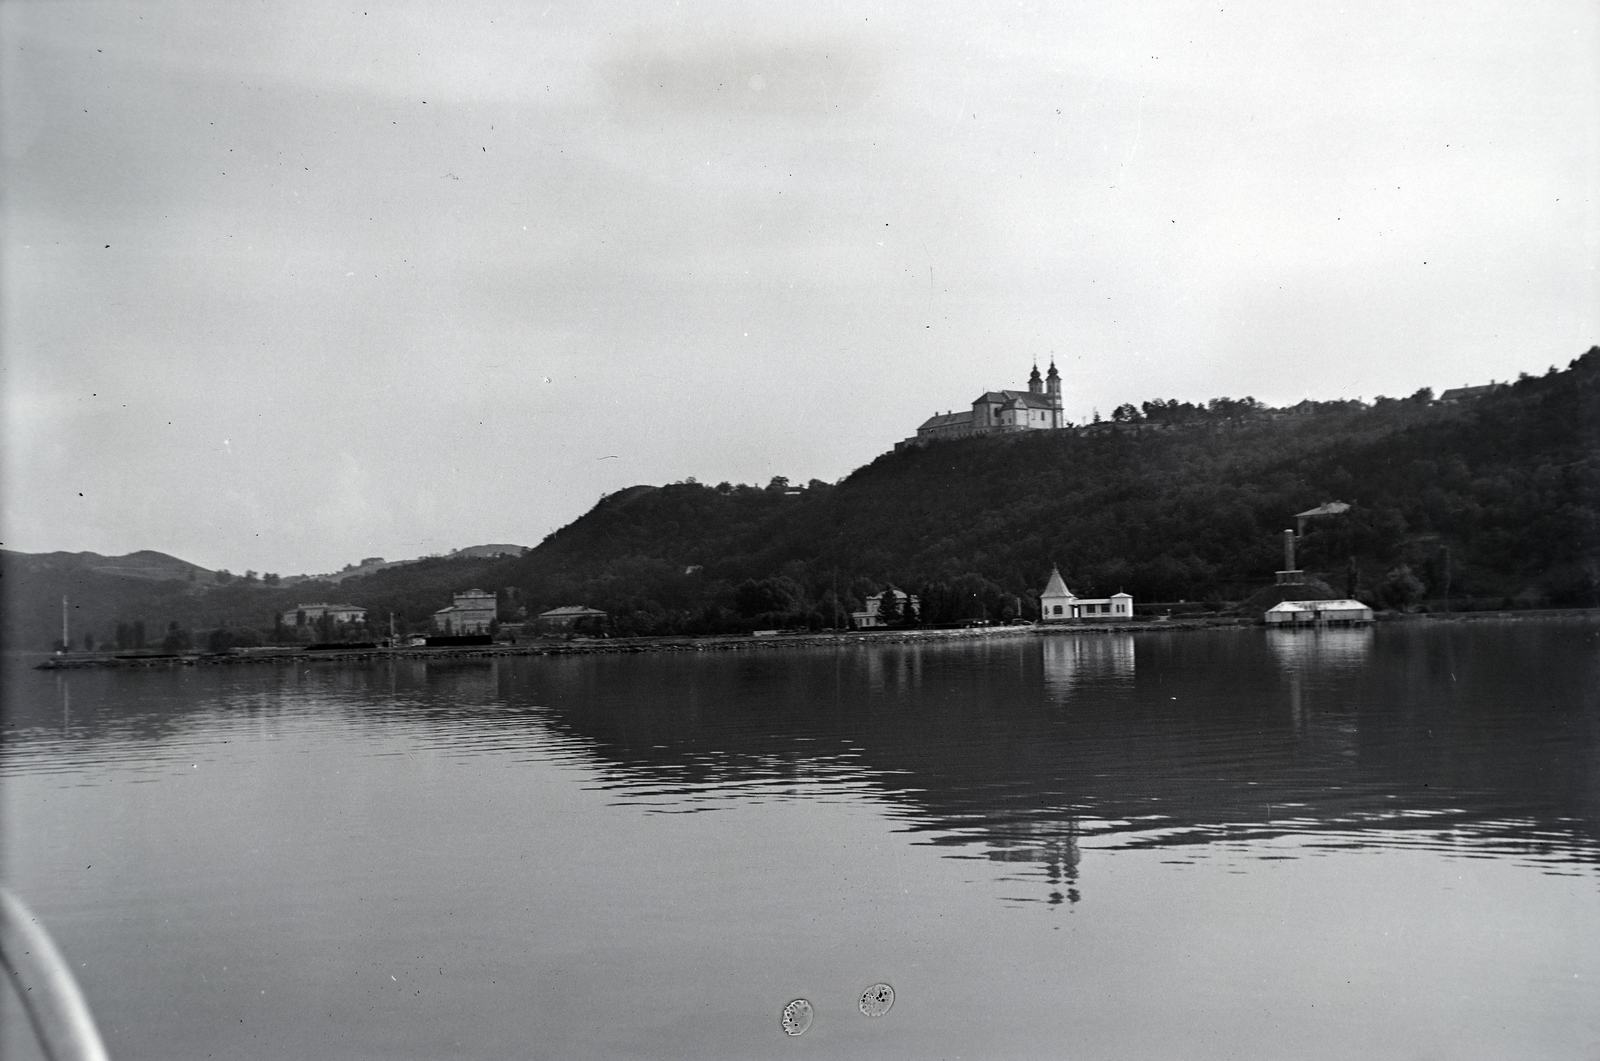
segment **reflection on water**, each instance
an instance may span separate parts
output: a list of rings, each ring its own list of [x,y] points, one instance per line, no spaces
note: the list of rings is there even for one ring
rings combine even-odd
[[[1065,700],[1078,683],[1100,684],[1132,679],[1135,673],[1135,637],[1129,633],[1060,633],[1051,630],[1040,639],[1045,687],[1052,699]]]
[[[1363,666],[1373,650],[1375,631],[1369,626],[1357,627],[1313,627],[1289,629],[1266,629],[1264,634],[1273,653],[1284,668],[1294,672],[1318,671],[1330,672]]]
[[[1305,725],[1304,686],[1307,681],[1327,683],[1356,672],[1365,664],[1373,649],[1375,633],[1371,627],[1311,627],[1290,629],[1270,628],[1264,632],[1268,644],[1287,677],[1289,713],[1295,733],[1301,734]],[[1354,722],[1348,720],[1335,723],[1328,734],[1335,741],[1355,735]]]
[[[386,733],[467,755],[541,746],[585,763],[617,802],[653,813],[704,812],[758,800],[874,798],[924,843],[1012,865],[1052,903],[1063,884],[1076,895],[1080,841],[1096,847],[1161,848],[1303,835],[1320,846],[1462,846],[1518,856],[1551,871],[1597,860],[1593,786],[1584,754],[1597,723],[1573,691],[1596,688],[1594,655],[1582,645],[1552,665],[1546,636],[1528,653],[1513,631],[1467,627],[1442,631],[1351,629],[1148,634],[1060,633],[974,645],[885,645],[731,658],[712,654],[427,661],[407,659],[361,667],[264,668],[248,672],[54,673],[51,709],[37,699],[11,720],[8,771],[61,771],[117,762],[146,772],[241,721],[266,734],[306,713],[351,735]],[[87,689],[74,720],[73,684]]]
[[[1593,769],[1600,738],[1600,656],[1593,622],[1558,623],[1401,625],[1387,628],[1042,634],[969,643],[860,645],[821,650],[322,664],[271,667],[9,674],[3,778],[37,821],[65,814],[49,831],[89,849],[122,836],[139,801],[127,793],[189,784],[200,801],[184,803],[242,835],[272,832],[279,860],[305,849],[330,897],[389,858],[435,881],[463,919],[503,917],[499,900],[474,908],[472,897],[529,871],[530,857],[578,896],[614,883],[601,851],[625,853],[643,881],[678,857],[688,821],[705,822],[729,846],[689,890],[658,884],[675,915],[719,898],[710,882],[735,864],[758,863],[764,822],[805,813],[887,821],[902,845],[959,871],[968,919],[981,907],[1050,917],[1118,901],[1117,859],[1155,851],[1166,873],[1217,862],[1232,874],[1366,853],[1496,861],[1543,878],[1578,875],[1592,883],[1600,856],[1600,784]],[[848,879],[862,872],[849,830],[786,833],[797,867],[834,865]],[[94,876],[31,878],[31,885],[91,910],[106,901]],[[217,894],[188,896],[195,909],[226,908],[243,885],[218,862]],[[179,843],[159,820],[142,822],[141,849]],[[56,848],[31,831],[24,845],[44,866]],[[911,893],[901,854],[894,856],[892,894]],[[160,906],[131,879],[117,891]],[[533,831],[540,846],[503,861]],[[248,801],[233,794],[237,778],[253,779]]]

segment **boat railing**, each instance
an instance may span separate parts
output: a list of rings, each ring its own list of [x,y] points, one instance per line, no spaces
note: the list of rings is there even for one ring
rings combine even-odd
[[[109,1061],[89,1007],[67,963],[38,918],[10,891],[0,887],[0,961],[13,984],[32,1025],[45,1057],[51,1061]]]

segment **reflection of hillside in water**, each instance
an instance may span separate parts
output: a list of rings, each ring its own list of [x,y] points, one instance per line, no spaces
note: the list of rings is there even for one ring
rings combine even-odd
[[[1011,867],[1033,896],[1053,903],[1076,898],[1082,852],[1103,847],[1205,848],[1216,841],[1288,842],[1302,853],[1329,846],[1417,846],[1530,860],[1552,871],[1596,860],[1600,668],[1588,625],[1474,623],[1359,630],[1048,634],[981,642],[784,651],[381,663],[358,667],[232,669],[169,675],[88,673],[70,678],[70,755],[82,761],[179,755],[187,741],[209,739],[218,718],[270,731],[291,714],[329,720],[346,732],[436,744],[464,755],[507,752],[583,763],[618,801],[663,813],[685,813],[763,800],[872,799],[924,842]],[[38,695],[7,717],[10,764],[63,741],[61,690],[41,681]]]

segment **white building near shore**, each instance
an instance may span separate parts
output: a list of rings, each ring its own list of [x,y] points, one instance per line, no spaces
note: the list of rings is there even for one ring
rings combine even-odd
[[[1057,623],[1078,620],[1120,620],[1131,619],[1133,614],[1133,597],[1124,591],[1107,598],[1091,599],[1079,598],[1067,587],[1057,567],[1053,567],[1050,578],[1041,596],[1041,620],[1046,623]]]

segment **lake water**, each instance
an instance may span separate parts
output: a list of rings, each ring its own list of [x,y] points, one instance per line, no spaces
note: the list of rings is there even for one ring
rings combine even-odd
[[[9,668],[3,767],[5,879],[43,918],[76,968],[114,1058],[1600,1058],[1600,622],[1579,620],[1394,624],[1354,630],[1036,634],[983,641],[768,651],[55,673]],[[27,1057],[32,1046],[7,993],[4,1056]],[[790,1038],[779,1016],[798,997],[813,1005],[810,1030]],[[885,1016],[862,1016],[860,994],[880,982],[896,992]]]

